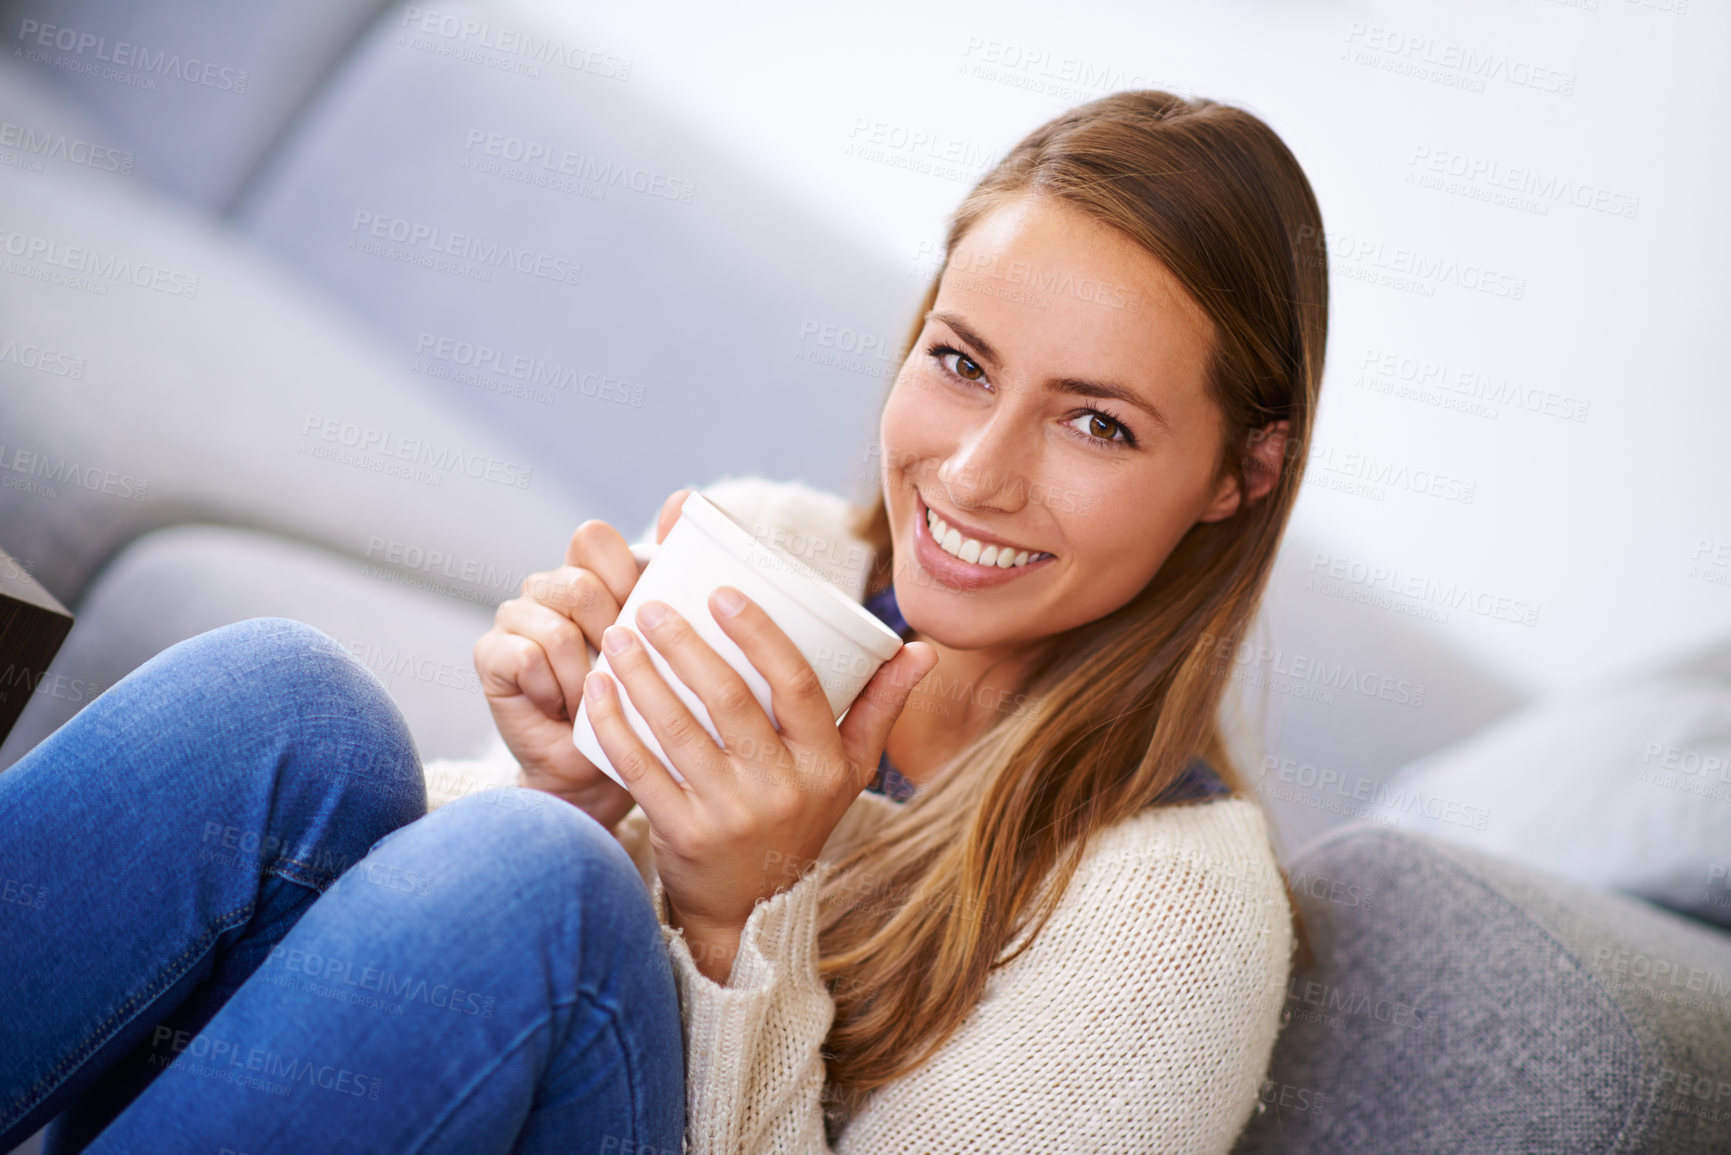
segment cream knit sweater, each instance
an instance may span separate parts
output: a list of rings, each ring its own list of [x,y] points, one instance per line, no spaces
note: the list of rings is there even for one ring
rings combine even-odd
[[[1028,951],[993,973],[968,1019],[922,1068],[878,1091],[846,1125],[832,1150],[847,1153],[1228,1152],[1257,1104],[1278,1031],[1293,947],[1289,911],[1263,813],[1252,800],[1232,796],[1203,804],[1150,809],[1096,836],[1051,921]],[[635,807],[614,831],[643,875],[659,919],[678,986],[687,1052],[687,1151],[709,1155],[825,1152],[822,1045],[836,1009],[816,970],[816,933],[820,888],[834,861],[865,838],[901,804],[865,791],[845,814],[816,865],[793,886],[758,904],[746,925],[728,983],[718,984],[700,973],[680,932],[670,928],[644,813]],[[706,485],[702,491],[768,540],[778,539],[859,600],[864,591],[866,552],[845,530],[846,501],[799,484],[744,477]],[[426,768],[432,806],[489,786],[515,783],[517,767],[497,737],[478,759],[433,761]]]

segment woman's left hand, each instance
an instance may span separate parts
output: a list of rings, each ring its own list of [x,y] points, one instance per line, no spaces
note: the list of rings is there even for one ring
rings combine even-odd
[[[885,743],[913,688],[938,662],[936,651],[924,642],[909,642],[877,670],[838,726],[818,674],[764,610],[731,586],[712,591],[707,605],[716,622],[769,684],[777,730],[740,675],[672,608],[653,600],[638,609],[639,638],[617,623],[602,634],[609,666],[686,783],[679,783],[626,721],[615,685],[605,672],[591,671],[583,682],[587,711],[599,743],[649,820],[658,873],[667,895],[671,923],[684,931],[700,968],[715,981],[726,982],[742,929],[757,902],[798,880],[817,858],[838,822],[875,774]],[[725,745],[717,744],[653,666],[645,639],[703,704]]]

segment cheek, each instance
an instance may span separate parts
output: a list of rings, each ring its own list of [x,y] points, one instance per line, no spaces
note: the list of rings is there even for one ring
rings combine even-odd
[[[921,379],[915,370],[904,368],[885,404],[880,424],[880,438],[886,459],[894,465],[915,463],[924,458],[940,454],[950,431],[949,415],[932,394],[930,383]]]

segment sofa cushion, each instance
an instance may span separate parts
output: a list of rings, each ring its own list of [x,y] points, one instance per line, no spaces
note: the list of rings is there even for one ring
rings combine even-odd
[[[140,182],[56,163],[37,171],[0,165],[0,241],[7,267],[0,279],[0,352],[0,382],[0,544],[74,611],[89,576],[128,540],[155,527],[190,520],[252,525],[328,546],[467,593],[510,597],[524,573],[557,560],[573,527],[600,507],[599,498],[535,470],[520,448],[432,393],[419,378],[236,235],[154,195]]]
[[[1427,837],[1356,824],[1302,850],[1289,868],[1315,961],[1295,969],[1286,993],[1287,1022],[1277,1043],[1263,1102],[1235,1149],[1241,1155],[1371,1155],[1469,1151],[1703,1154],[1731,1150],[1731,936],[1631,898],[1588,890],[1525,865]]]
[[[1724,658],[1706,652],[1685,664],[1524,708],[1464,741],[1424,757],[1406,768],[1379,800],[1372,817],[1523,861],[1587,886],[1621,891],[1731,927],[1731,671],[1718,672]]]
[[[149,3],[115,3],[110,0],[13,0],[4,7],[11,57],[86,111],[136,159],[132,172],[213,212],[222,212],[337,58],[376,13],[385,0],[297,0],[292,5],[263,0],[153,0]]]
[[[289,616],[319,628],[349,648],[380,677],[403,712],[423,760],[467,755],[484,746],[495,730],[473,664],[473,643],[492,625],[492,608],[420,589],[400,573],[358,559],[255,532],[208,525],[186,525],[145,534],[121,553],[93,584],[65,644],[0,753],[0,767],[8,766],[90,700],[167,646],[218,626],[258,616]]]
[[[236,218],[262,245],[377,335],[393,364],[415,368],[427,388],[523,445],[538,473],[599,496],[608,521],[637,520],[673,489],[738,470],[804,480],[850,497],[875,476],[876,460],[867,451],[903,338],[926,282],[839,236],[731,152],[656,110],[626,60],[541,22],[527,6],[454,2],[395,8],[370,29],[327,83],[249,191]],[[549,60],[487,47],[506,42],[563,49]]]

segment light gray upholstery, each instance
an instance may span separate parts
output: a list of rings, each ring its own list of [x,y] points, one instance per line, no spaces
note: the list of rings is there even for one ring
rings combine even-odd
[[[422,759],[470,756],[493,730],[471,657],[476,639],[492,625],[492,607],[421,588],[426,583],[393,568],[291,542],[271,534],[207,525],[184,525],[147,533],[124,550],[94,583],[52,668],[0,751],[0,768],[8,766],[75,713],[94,692],[104,689],[171,644],[218,626],[256,616],[290,616],[319,628],[349,648],[380,677],[403,712]]]
[[[222,212],[334,63],[385,0],[143,0],[13,0],[3,8],[9,49],[41,79],[92,115],[104,136],[135,156],[134,173],[210,211]]]
[[[355,47],[259,177],[236,219],[275,258],[376,334],[394,364],[424,366],[420,389],[508,435],[549,484],[570,483],[600,499],[597,517],[634,522],[674,489],[734,472],[803,480],[851,498],[877,466],[867,455],[894,358],[925,285],[835,235],[730,155],[652,110],[634,84],[551,65],[532,78],[423,50],[397,8]],[[482,386],[434,375],[469,368],[420,349],[427,340],[500,350],[505,358],[576,372],[574,387],[551,390],[553,406],[496,390],[531,383],[482,367]],[[405,259],[439,259],[435,246],[497,253],[504,248],[582,269],[575,285],[470,259],[454,262],[489,275],[489,281],[435,271]],[[373,221],[438,231],[417,244],[371,236]],[[502,153],[533,146],[549,150],[554,168],[487,155],[493,137]],[[446,20],[506,18],[482,6],[454,2],[436,7]],[[572,181],[586,173],[598,179],[572,184],[604,199],[511,177]],[[629,188],[631,181],[667,191],[691,189],[691,203]],[[864,356],[842,349],[872,341]],[[571,177],[557,171],[569,153]]]
[[[172,293],[117,279],[96,293],[20,276],[0,276],[0,318],[31,342],[81,361],[80,377],[54,376],[0,360],[0,426],[5,429],[7,484],[0,492],[6,551],[28,566],[42,584],[74,610],[90,576],[127,541],[151,528],[192,520],[254,526],[386,562],[395,542],[421,561],[433,555],[500,573],[544,568],[578,523],[603,505],[575,483],[537,474],[510,440],[435,394],[329,304],[308,293],[216,222],[199,219],[141,186],[89,179],[54,167],[37,174],[0,166],[0,196],[11,230],[182,276],[195,293]],[[456,582],[495,595],[501,584],[459,576]]]
[[[2,545],[79,614],[54,674],[0,754],[6,765],[77,709],[74,685],[105,687],[165,646],[211,626],[262,614],[299,618],[358,648],[388,682],[426,758],[466,755],[492,723],[464,677],[475,638],[526,573],[555,563],[572,528],[587,516],[638,529],[671,490],[734,473],[796,479],[851,497],[863,495],[886,377],[925,283],[800,212],[738,160],[647,106],[639,88],[588,72],[551,68],[534,78],[453,58],[402,34],[405,6],[374,1],[11,0],[7,28],[29,18],[248,70],[246,95],[174,81],[152,92],[47,65],[0,57],[0,99],[11,122],[129,152],[130,175],[52,159],[0,166],[1,227],[198,277],[195,298],[115,283],[104,294],[0,276],[2,332],[79,359],[75,379],[0,361],[0,437],[14,472],[18,449],[94,476],[148,481],[134,498],[76,485],[0,486]],[[1731,1151],[1730,938],[1630,900],[1564,886],[1514,864],[1386,830],[1351,829],[1290,859],[1319,963],[1294,981],[1265,1110],[1245,1134],[1242,1153]],[[1404,620],[1302,592],[1312,543],[1288,538],[1250,654],[1234,678],[1273,755],[1389,783],[1401,764],[1467,734],[1521,703],[1520,689]],[[322,421],[509,464],[527,487],[455,475],[432,481],[386,473],[376,451],[347,461],[317,456]],[[583,266],[573,285],[468,260],[485,281],[426,269],[431,247],[375,239],[365,221],[397,222]],[[1279,672],[1296,660],[1423,685],[1422,708],[1346,689],[1321,699]],[[1283,852],[1343,820],[1321,791],[1266,799]],[[626,173],[626,183],[542,181],[549,174],[487,154],[494,139],[573,154],[578,171]],[[1663,962],[1685,990],[1614,982]],[[642,175],[691,192],[689,203],[629,188]],[[493,366],[460,364],[457,345],[498,350]],[[497,370],[503,363],[557,375],[563,388]],[[438,9],[458,19],[490,11],[455,1]],[[1244,766],[1254,786],[1276,785],[1252,756]]]
[[[1368,826],[1353,826],[1329,835],[1301,853],[1289,867],[1316,962],[1294,973],[1265,1103],[1236,1148],[1240,1155],[1380,1155],[1391,1152],[1719,1153],[1731,1150],[1731,935],[1630,898],[1583,889],[1522,865],[1432,839]]]

